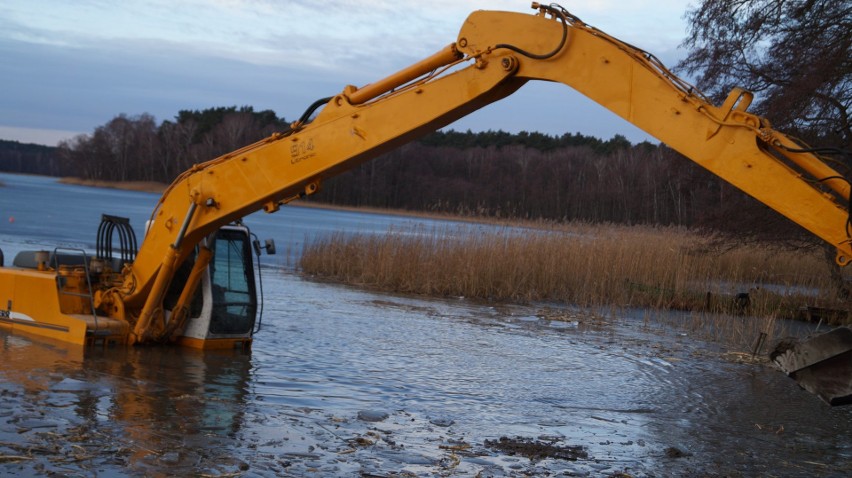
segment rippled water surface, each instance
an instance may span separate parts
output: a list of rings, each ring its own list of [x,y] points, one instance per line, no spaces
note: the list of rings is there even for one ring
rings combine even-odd
[[[76,347],[34,341],[25,336],[0,333],[0,475],[123,476],[539,476],[558,475],[617,476],[621,472],[634,476],[847,476],[852,468],[852,407],[830,408],[775,370],[646,320],[645,313],[596,316],[568,311],[564,321],[550,321],[538,306],[491,306],[458,299],[436,300],[378,294],[304,280],[285,268],[264,268],[266,303],[263,325],[251,352],[205,352],[158,347],[83,351]],[[579,448],[583,453],[561,458],[516,456],[496,446],[502,436],[520,443]],[[42,238],[19,235],[6,224],[0,230],[3,250],[54,239],[88,244],[86,238],[47,229]],[[321,211],[301,212],[318,222],[335,220]],[[2,208],[12,203],[0,192]]]

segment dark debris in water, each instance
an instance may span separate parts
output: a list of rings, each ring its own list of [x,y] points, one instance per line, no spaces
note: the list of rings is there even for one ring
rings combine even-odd
[[[442,427],[449,427],[453,425],[455,421],[449,418],[443,417],[438,418],[433,418],[428,421],[435,426]]]
[[[671,447],[665,448],[665,453],[667,457],[672,458],[680,458],[692,455],[691,454],[676,447]]]
[[[554,442],[547,442],[521,437],[510,438],[505,436],[495,440],[485,440],[485,446],[512,456],[518,455],[526,457],[532,460],[540,460],[549,458],[573,461],[589,458],[584,446],[559,446],[554,444]]]

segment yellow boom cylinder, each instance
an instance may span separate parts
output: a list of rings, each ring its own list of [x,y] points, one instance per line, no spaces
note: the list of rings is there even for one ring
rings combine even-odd
[[[347,95],[352,104],[362,104],[368,101],[409,82],[430,72],[459,60],[463,57],[462,53],[457,50],[455,42],[429,57],[374,83],[365,86],[352,92]]]
[[[208,247],[203,246],[198,249],[198,253],[195,262],[180,296],[175,306],[169,323],[162,338],[167,338],[176,339],[179,334],[183,332],[183,328],[189,313],[189,305],[197,289],[203,275],[212,258],[213,253]]]
[[[147,298],[133,331],[131,338],[131,343],[144,342],[152,335],[151,328],[151,324],[155,314],[162,314],[162,299],[169,285],[173,275],[175,264],[178,254],[177,250],[173,247],[169,247],[151,291]]]

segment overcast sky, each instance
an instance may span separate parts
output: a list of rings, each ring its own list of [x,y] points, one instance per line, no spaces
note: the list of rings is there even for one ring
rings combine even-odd
[[[296,119],[313,100],[339,93],[345,84],[365,85],[427,56],[454,41],[465,16],[476,8],[529,12],[529,0],[325,0],[321,1],[261,0],[3,0],[0,13],[0,138],[47,144],[81,133],[88,133],[122,112],[131,116],[150,112],[159,122],[173,117],[182,109],[251,105],[257,110],[270,109],[289,120]],[[582,133],[607,139],[619,133],[634,141],[649,139],[644,133],[563,86],[539,82],[450,126],[460,130],[538,131],[551,134]],[[686,35],[685,0],[564,0],[563,6],[589,24],[651,52],[671,66],[684,55],[677,47]]]

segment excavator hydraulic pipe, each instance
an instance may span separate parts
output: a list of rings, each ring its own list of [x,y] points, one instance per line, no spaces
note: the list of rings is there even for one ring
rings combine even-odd
[[[826,185],[836,192],[843,200],[848,201],[850,197],[850,185],[841,174],[817,158],[812,154],[806,151],[801,150],[802,147],[785,137],[778,135],[778,137],[772,139],[771,144],[777,148],[779,152],[793,163],[811,175],[818,181]]]
[[[439,68],[450,64],[463,58],[462,54],[453,43],[429,57],[374,83],[365,86],[347,95],[351,104],[362,104],[387,92]]]

